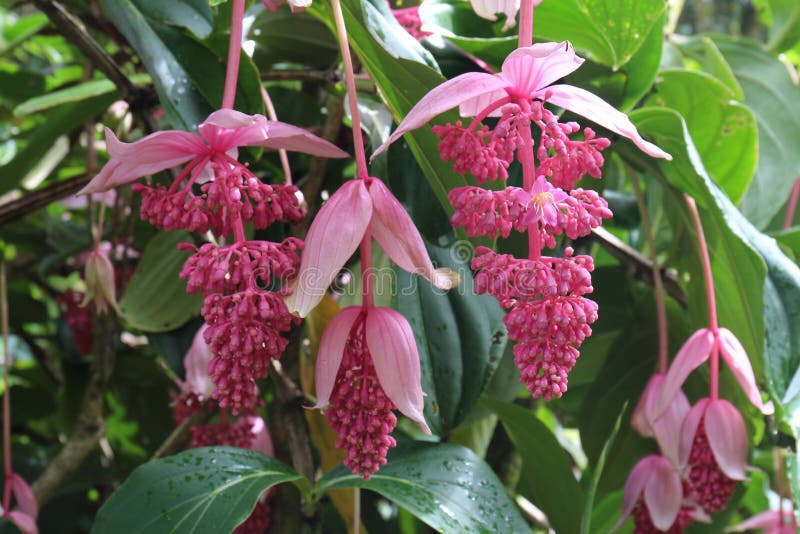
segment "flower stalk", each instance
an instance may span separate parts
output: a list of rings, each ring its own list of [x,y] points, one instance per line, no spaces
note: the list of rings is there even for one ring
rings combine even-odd
[[[222,104],[222,109],[233,109],[235,100],[238,78],[241,50],[241,46],[243,27],[243,21],[245,6],[245,0],[233,0],[230,36],[225,82]]]

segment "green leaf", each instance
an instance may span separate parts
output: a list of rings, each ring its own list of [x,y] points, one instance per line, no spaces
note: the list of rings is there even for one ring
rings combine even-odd
[[[530,411],[513,404],[483,397],[480,404],[497,414],[522,458],[522,471],[518,491],[544,512],[555,532],[580,532],[582,513],[579,503],[584,502],[584,496],[573,474],[570,460],[551,431]]]
[[[211,9],[207,0],[183,0],[179,2],[166,2],[162,0],[134,0],[141,10],[149,19],[164,24],[186,28],[199,37],[204,38],[209,36],[213,27],[213,18]]]
[[[768,15],[764,17],[769,27],[769,36],[767,46],[771,52],[776,53],[783,52],[793,47],[800,39],[800,5],[794,0],[761,0]]]
[[[48,22],[46,15],[37,12],[17,19],[13,24],[3,25],[0,35],[0,56],[9,52],[18,45],[22,43],[40,31]]]
[[[43,95],[28,99],[14,109],[14,115],[20,117],[70,103],[84,101],[92,97],[111,95],[119,98],[115,85],[108,79],[97,79],[71,86],[64,89],[49,92]],[[146,84],[151,83],[151,77],[146,74],[135,74],[129,78],[134,84]]]
[[[262,493],[278,483],[304,481],[303,477],[281,462],[257,452],[229,447],[209,447],[190,450],[174,456],[150,462],[136,469],[126,481],[109,499],[99,511],[92,529],[93,533],[123,532],[130,533],[157,533],[230,532],[248,517]]]
[[[191,241],[190,233],[183,231],[176,232],[160,232],[145,246],[142,257],[119,304],[124,318],[134,327],[146,332],[163,332],[172,330],[184,324],[200,310],[202,299],[199,294],[190,295],[186,293],[186,283],[178,277],[187,256],[186,252],[178,250],[177,245],[182,242]]]
[[[465,447],[443,444],[405,443],[390,451],[387,464],[366,481],[341,465],[323,476],[314,490],[318,498],[330,489],[355,487],[372,490],[395,502],[435,529],[442,532],[460,532],[491,533],[504,532],[525,533],[531,531],[506,493],[500,481],[487,464]]]
[[[746,105],[754,112],[758,127],[758,165],[756,173],[740,204],[741,209],[745,216],[759,229],[765,228],[785,203],[793,184],[793,179],[800,174],[800,152],[793,148],[800,140],[800,107],[796,105],[800,98],[800,88],[792,80],[785,66],[777,59],[766,52],[759,43],[715,36],[714,41],[730,65],[744,92]]]
[[[696,147],[708,172],[734,202],[738,202],[750,183],[755,168],[758,143],[756,121],[751,111],[746,106],[734,101],[735,93],[721,82],[704,73],[686,70],[669,70],[660,72],[655,93],[647,102],[677,110],[683,116]]]
[[[595,497],[600,480],[609,452],[612,448],[622,425],[623,415],[626,410],[624,405],[616,421],[611,433],[606,440],[601,453],[591,473],[588,483],[584,489],[586,493],[585,503],[581,523],[581,534],[590,534],[591,524],[593,516]]]
[[[507,338],[502,320],[504,313],[494,299],[487,295],[477,295],[472,291],[473,279],[469,264],[473,252],[469,242],[461,241],[451,248],[427,247],[433,261],[439,266],[451,268],[461,275],[461,288],[444,293],[423,279],[396,267],[397,285],[394,307],[408,319],[414,332],[422,366],[422,385],[425,392],[425,417],[433,432],[438,435],[443,435],[456,426],[469,414],[502,357]]]
[[[252,60],[262,69],[269,70],[274,64],[287,62],[300,64],[308,67],[327,68],[334,64],[339,54],[338,45],[334,36],[324,24],[307,13],[293,13],[287,8],[283,8],[274,13],[265,9],[256,18],[248,33],[248,37],[256,42]]]

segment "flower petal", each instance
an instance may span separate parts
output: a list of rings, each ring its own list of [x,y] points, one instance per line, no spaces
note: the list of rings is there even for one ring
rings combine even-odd
[[[19,529],[24,534],[38,534],[38,529],[35,522],[35,518],[21,511],[13,511],[9,513],[9,517],[12,521]]]
[[[354,324],[364,309],[359,306],[352,306],[340,310],[326,326],[320,341],[315,367],[315,380],[317,403],[313,408],[320,409],[328,405],[347,342]]]
[[[251,144],[277,150],[281,149],[306,153],[315,156],[327,158],[346,158],[350,155],[331,143],[315,135],[304,129],[285,123],[277,121],[268,121],[268,136],[266,140]]]
[[[576,70],[583,64],[584,60],[576,55],[574,49],[569,41],[538,43],[531,46],[516,49],[507,57],[502,66],[501,77],[505,79],[510,83],[515,94],[526,98],[533,96],[535,92],[542,89]]]
[[[683,422],[680,433],[679,458],[680,462],[679,466],[682,472],[686,468],[696,433],[701,420],[704,416],[710,399],[706,398],[702,398],[691,408]]]
[[[712,349],[715,342],[712,332],[708,329],[700,329],[688,339],[678,352],[670,366],[653,413],[653,418],[658,418],[667,408],[690,373],[709,358]]]
[[[620,528],[632,511],[643,492],[648,480],[652,473],[652,464],[657,455],[650,455],[641,459],[634,467],[629,475],[623,490],[623,509],[620,519],[611,531],[614,531]]]
[[[407,320],[402,314],[389,308],[378,307],[369,309],[366,320],[366,340],[378,378],[386,394],[400,412],[418,423],[423,431],[430,436],[431,432],[425,421],[423,411],[424,407],[419,356],[413,333]]]
[[[185,370],[186,380],[181,387],[184,391],[193,393],[204,399],[210,399],[216,387],[210,377],[208,368],[213,355],[209,346],[206,342],[203,336],[204,331],[209,327],[204,323],[197,331],[193,339],[192,345],[184,357],[183,361]]]
[[[648,438],[654,436],[650,415],[652,412],[665,377],[665,373],[656,373],[651,376],[635,408],[631,418],[631,426],[643,437]]]
[[[675,521],[680,510],[683,497],[682,483],[679,473],[667,459],[659,456],[651,464],[651,473],[644,491],[644,500],[654,526],[661,531],[667,531]]]
[[[422,238],[407,212],[381,180],[372,178],[369,184],[369,193],[373,202],[373,215],[370,225],[373,237],[392,260],[403,269],[409,272],[422,275],[437,287],[446,290],[456,286],[459,281],[458,275],[449,269],[435,269],[426,249]]]
[[[245,421],[254,437],[249,449],[260,452],[268,456],[274,456],[274,447],[269,432],[263,419],[259,416],[250,415],[242,418]]]
[[[470,99],[484,94],[504,89],[509,83],[497,76],[486,73],[471,72],[466,73],[444,82],[427,93],[409,112],[389,139],[384,143],[373,153],[372,158],[385,150],[392,143],[398,139],[406,132],[426,125],[430,120],[444,112],[453,108]]]
[[[682,424],[691,407],[686,395],[679,389],[665,412],[653,422],[653,428],[656,440],[660,447],[663,455],[672,462],[676,467],[680,467],[680,440]]]
[[[31,489],[24,479],[16,473],[12,473],[11,477],[12,491],[20,511],[35,519],[38,517],[38,503]]]
[[[506,17],[506,21],[501,31],[506,31],[515,26],[517,13],[520,7],[520,0],[470,0],[473,10],[478,16],[491,21],[497,21],[496,13],[503,13]]]
[[[780,511],[776,510],[768,510],[750,518],[747,520],[726,529],[727,532],[743,532],[752,530],[771,529],[775,529],[782,524],[781,520],[782,520]]]
[[[592,93],[583,89],[567,85],[554,85],[541,90],[542,96],[549,102],[583,116],[608,129],[632,140],[639,149],[651,156],[671,160],[671,156],[652,143],[646,141],[641,137],[636,128],[626,115]]]
[[[721,355],[748,398],[750,402],[765,414],[769,414],[772,410],[763,404],[758,386],[756,384],[753,370],[749,359],[741,343],[731,331],[725,328],[719,328],[719,334]]]
[[[730,478],[736,480],[742,480],[746,478],[745,472],[747,465],[748,439],[744,422],[740,414],[731,403],[723,399],[715,399],[710,401],[705,413],[704,425],[710,447],[721,470]]]
[[[218,151],[225,152],[235,147],[256,145],[268,137],[268,121],[262,114],[250,115],[231,109],[221,109],[212,113],[198,128],[200,134],[212,148]]]
[[[172,130],[153,133],[133,143],[120,142],[111,129],[105,128],[107,149],[112,159],[99,172],[77,195],[106,191],[113,188],[179,165],[204,152],[207,148],[198,136],[187,132]]]
[[[350,180],[340,187],[320,209],[307,234],[298,275],[291,285],[292,293],[284,299],[290,312],[305,317],[320,301],[339,272],[358,247],[368,226],[373,212],[372,201],[363,180]]]

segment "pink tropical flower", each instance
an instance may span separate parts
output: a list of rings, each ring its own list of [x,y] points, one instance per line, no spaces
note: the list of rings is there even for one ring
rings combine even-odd
[[[100,246],[90,253],[85,265],[84,277],[86,286],[86,293],[82,306],[86,306],[89,302],[93,302],[98,313],[103,314],[108,313],[109,307],[114,309],[116,313],[120,314],[116,298],[115,270],[107,254]]]
[[[270,121],[261,115],[249,115],[230,109],[214,111],[198,128],[199,135],[183,131],[170,130],[153,133],[133,143],[122,143],[110,129],[106,129],[106,142],[111,158],[98,175],[77,194],[86,194],[104,191],[188,162],[192,172],[190,180],[198,183],[209,180],[215,158],[234,155],[239,146],[257,146],[272,149],[282,149],[304,152],[315,156],[335,158],[347,157],[347,154],[332,144],[300,128],[277,121]]]
[[[506,16],[506,20],[502,30],[506,31],[515,26],[516,22],[516,16],[521,4],[520,0],[470,0],[471,5],[475,13],[482,18],[492,21],[498,20],[496,14],[501,13]],[[533,0],[533,7],[537,6],[544,0]]]
[[[532,224],[540,221],[544,225],[555,226],[558,224],[559,204],[570,196],[561,189],[551,185],[542,174],[535,181],[532,189],[529,194],[530,198],[527,202],[527,209],[524,215],[520,219],[519,223],[523,228],[527,228]]]
[[[10,479],[11,485],[11,489],[17,504],[17,509],[12,511],[1,509],[3,517],[10,519],[19,529],[24,534],[38,534],[38,529],[36,523],[38,515],[38,504],[35,497],[30,488],[23,478],[15,473],[12,473]]]
[[[697,402],[686,415],[680,432],[680,462],[695,501],[710,513],[724,509],[733,493],[737,482],[746,479],[748,443],[745,425],[741,416],[734,406],[726,400],[704,398]]]
[[[583,89],[565,84],[551,85],[556,81],[578,69],[584,60],[576,56],[570,42],[559,42],[541,43],[515,50],[505,59],[500,73],[494,74],[474,72],[461,75],[447,81],[433,89],[415,105],[388,140],[377,150],[373,156],[385,150],[387,146],[409,131],[423,126],[439,114],[458,106],[462,117],[475,116],[479,118],[501,115],[501,108],[509,104],[514,104],[524,111],[530,109],[533,101],[545,101],[583,116],[616,133],[630,139],[644,152],[654,157],[671,159],[671,156],[653,144],[644,140],[628,117],[595,95]]]
[[[419,40],[430,35],[432,33],[421,30],[422,23],[420,19],[419,10],[419,5],[398,9],[392,9],[391,11],[400,25],[410,34],[416,39]]]
[[[184,357],[183,361],[185,370],[186,378],[185,382],[180,383],[181,390],[184,395],[190,394],[195,395],[200,402],[210,399],[215,390],[215,385],[209,374],[209,365],[213,357],[213,354],[209,346],[204,339],[204,334],[209,325],[204,323],[198,330],[195,335],[191,346]]]
[[[618,529],[633,512],[638,532],[662,531],[670,531],[675,526],[679,527],[676,532],[680,532],[693,521],[691,506],[685,506],[683,488],[680,473],[670,461],[661,455],[654,454],[641,459],[632,470],[624,487],[622,515],[614,530]],[[646,526],[655,527],[648,530]]]
[[[312,5],[312,0],[288,0],[289,5],[292,13],[300,13]],[[272,12],[276,12],[282,4],[287,3],[287,0],[261,0],[266,9]]]
[[[727,532],[743,532],[753,530],[759,530],[764,534],[797,534],[798,528],[794,513],[791,509],[786,510],[774,510],[766,511],[732,527],[726,528]]]
[[[651,376],[639,401],[632,415],[631,424],[643,437],[653,437],[657,440],[663,455],[673,463],[676,467],[680,466],[680,434],[683,421],[690,410],[690,404],[683,391],[679,389],[672,399],[665,412],[656,417],[655,408],[666,377],[665,373],[657,373]]]
[[[372,308],[355,306],[342,309],[329,323],[322,336],[316,362],[316,382],[317,408],[324,408],[331,428],[340,436],[336,446],[347,450],[345,464],[355,473],[367,478],[385,464],[388,450],[396,444],[390,434],[398,421],[392,411],[396,409],[417,423],[425,433],[431,434],[423,416],[423,397],[419,357],[413,333],[407,320],[395,310],[380,307]]]
[[[771,403],[763,403],[754,375],[750,361],[742,345],[733,333],[725,328],[719,328],[716,333],[710,329],[704,328],[699,330],[689,338],[679,351],[671,364],[661,389],[661,393],[656,404],[654,412],[657,417],[665,410],[690,373],[707,360],[714,351],[719,351],[723,359],[726,363],[750,402],[765,414],[773,413],[773,407]]]
[[[370,233],[393,261],[404,270],[422,275],[440,289],[450,289],[458,284],[458,276],[448,268],[435,269],[430,259],[418,230],[403,207],[382,181],[376,178],[369,178],[365,180],[350,180],[337,190],[322,207],[313,222],[307,234],[299,271],[292,285],[292,293],[285,299],[289,311],[304,317],[318,304],[339,272],[358,247],[366,232]]]

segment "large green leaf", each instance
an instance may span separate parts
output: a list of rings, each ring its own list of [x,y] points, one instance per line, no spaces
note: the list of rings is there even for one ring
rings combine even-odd
[[[317,484],[314,491],[319,496],[331,489],[356,487],[372,490],[395,502],[438,531],[443,532],[496,533],[502,532],[525,533],[531,531],[506,493],[500,481],[488,465],[467,448],[448,444],[438,444],[406,443],[390,451],[387,464],[365,481],[362,477],[352,474],[345,466],[340,466],[326,474]]]
[[[111,95],[119,98],[115,85],[109,79],[96,79],[34,97],[23,102],[14,109],[14,115],[19,117],[49,109],[69,103],[84,101],[92,97]],[[135,74],[130,78],[133,83],[142,84],[152,82],[148,74]]]
[[[177,245],[182,242],[191,241],[191,237],[185,230],[176,232],[160,232],[146,245],[141,259],[120,303],[120,308],[125,319],[133,326],[146,332],[165,332],[181,326],[199,311],[202,301],[200,294],[187,295],[185,282],[178,277],[187,256],[186,252],[178,250]]]
[[[750,109],[734,100],[735,93],[721,82],[704,73],[686,70],[668,70],[660,73],[655,93],[647,103],[664,106],[677,110],[684,118],[695,145],[708,172],[735,203],[740,199],[749,185],[756,166],[757,147],[758,143],[756,121]]]
[[[751,108],[757,121],[759,150],[757,171],[740,204],[742,212],[759,229],[765,228],[786,202],[794,180],[800,173],[800,151],[794,150],[800,140],[800,89],[792,80],[785,66],[778,59],[767,53],[758,42],[715,37],[714,41],[730,65],[744,92],[746,105]]]
[[[303,477],[281,462],[254,451],[223,447],[210,447],[190,450],[171,457],[149,462],[138,468],[110,498],[99,511],[92,529],[93,533],[102,534],[113,532],[140,533],[163,533],[230,532],[248,517],[261,494],[278,483],[303,481]]]
[[[461,283],[458,288],[443,294],[428,282],[401,269],[396,269],[397,285],[393,304],[409,321],[414,332],[422,364],[422,385],[425,392],[425,416],[433,432],[441,436],[459,424],[470,412],[498,364],[506,344],[507,339],[502,319],[504,314],[495,299],[487,295],[476,295],[472,289],[473,279],[469,264],[473,251],[468,242],[460,242],[450,248],[428,247],[431,257],[437,265],[450,268],[461,275]]]
[[[265,9],[258,15],[250,28],[248,36],[256,42],[253,59],[261,69],[268,69],[277,63],[296,63],[309,67],[328,68],[335,62],[339,54],[337,41],[329,29],[320,21],[305,13],[293,13],[285,8],[273,13]]]
[[[800,39],[800,4],[794,0],[755,0],[756,5],[760,7],[762,14],[762,18],[769,27],[769,33],[768,48],[773,52],[783,52],[793,47]]]
[[[522,459],[522,470],[518,490],[546,514],[551,525],[556,532],[580,532],[582,513],[581,505],[584,501],[584,496],[572,471],[572,466],[567,454],[561,447],[557,439],[545,425],[531,411],[510,403],[484,398],[480,403],[498,415]]]

